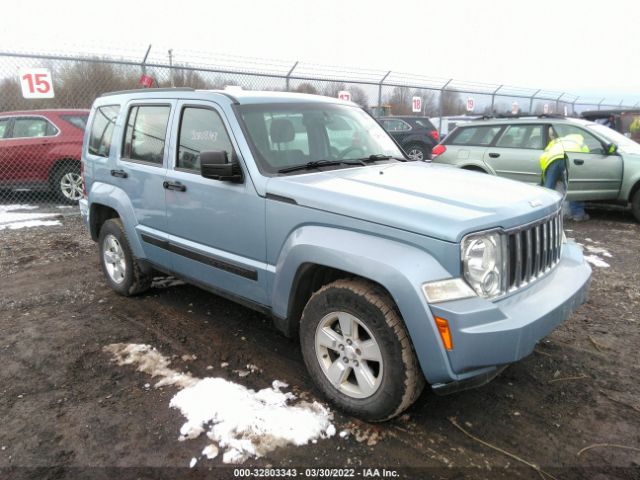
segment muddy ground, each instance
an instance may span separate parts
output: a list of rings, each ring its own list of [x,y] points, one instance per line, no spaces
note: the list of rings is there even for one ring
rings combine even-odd
[[[220,459],[200,459],[192,470],[188,463],[207,445],[204,438],[182,442],[177,441],[183,417],[168,406],[176,388],[149,389],[149,376],[113,363],[102,347],[113,342],[147,343],[173,358],[172,367],[201,376],[221,376],[255,389],[267,387],[274,379],[284,380],[297,394],[323,400],[306,374],[298,344],[281,336],[266,317],[188,285],[155,288],[138,298],[122,298],[107,288],[99,268],[96,245],[89,238],[76,214],[67,214],[59,226],[0,231],[0,478],[241,478]],[[606,248],[611,253],[610,268],[595,268],[589,301],[536,348],[535,354],[508,368],[486,387],[438,398],[427,389],[405,416],[383,424],[366,424],[335,412],[335,428],[351,432],[347,438],[335,437],[302,447],[281,447],[261,458],[248,460],[242,467],[298,468],[297,477],[303,477],[305,468],[332,467],[354,468],[355,478],[364,478],[369,468],[386,468],[405,478],[545,478],[515,457],[535,465],[556,478],[640,479],[640,227],[627,212],[592,211],[592,221],[566,224],[567,234],[580,242]],[[242,378],[232,371],[243,368],[252,363],[262,369]],[[196,355],[196,360],[182,360],[182,355]],[[469,437],[455,426],[454,422],[475,437]]]

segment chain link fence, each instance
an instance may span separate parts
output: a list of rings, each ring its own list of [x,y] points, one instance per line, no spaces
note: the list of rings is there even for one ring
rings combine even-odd
[[[293,91],[337,97],[342,90],[349,92],[351,99],[376,115],[422,115],[433,117],[466,114],[472,102],[474,115],[483,115],[520,113],[576,115],[585,110],[622,107],[622,103],[584,100],[568,93],[528,89],[384,71],[321,66],[299,62],[268,61],[222,55],[214,56],[196,53],[176,55],[172,50],[151,50],[126,51],[118,56],[101,54],[79,55],[40,54],[0,50],[0,205],[31,204],[48,205],[52,208],[76,203],[82,194],[80,159],[83,132],[91,104],[96,97],[106,92],[147,87],[190,87],[198,89],[220,89],[232,85],[251,90]],[[414,112],[414,97],[420,97],[420,112]]]

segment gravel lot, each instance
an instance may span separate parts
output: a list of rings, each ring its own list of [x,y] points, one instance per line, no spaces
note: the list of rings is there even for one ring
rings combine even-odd
[[[282,337],[265,317],[189,285],[160,285],[138,298],[121,298],[107,288],[100,271],[96,248],[73,210],[59,210],[60,225],[0,230],[0,419],[0,478],[234,478],[234,468],[223,465],[221,455],[210,461],[199,453],[208,444],[205,436],[178,442],[184,417],[168,404],[179,389],[173,386],[154,388],[152,378],[130,366],[120,366],[102,348],[119,342],[151,345],[171,359],[171,368],[200,377],[221,377],[255,390],[269,387],[274,379],[284,381],[299,399],[324,401],[307,376],[297,342]],[[510,367],[486,387],[438,398],[427,389],[405,416],[384,424],[366,424],[334,411],[333,423],[337,431],[346,433],[303,446],[282,446],[242,464],[241,468],[297,468],[297,476],[304,476],[304,468],[352,467],[355,478],[365,478],[369,468],[386,468],[405,478],[561,478],[640,479],[640,255],[640,227],[626,211],[592,211],[592,221],[581,223],[566,222],[567,233],[610,267],[595,267],[589,300],[568,321],[544,340],[530,357]],[[520,461],[526,461],[547,473],[540,473]],[[192,457],[198,464],[189,469]]]

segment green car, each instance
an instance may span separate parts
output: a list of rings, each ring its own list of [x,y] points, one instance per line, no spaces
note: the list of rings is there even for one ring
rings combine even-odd
[[[540,184],[541,174],[539,158],[548,142],[550,129],[559,137],[580,133],[589,152],[567,152],[567,164],[569,175],[569,186],[567,196],[568,200],[596,201],[630,206],[634,216],[640,223],[640,144],[609,128],[593,122],[571,118],[542,116],[538,117],[477,120],[458,127],[442,142],[434,147],[432,154],[433,162],[496,175],[531,184]]]

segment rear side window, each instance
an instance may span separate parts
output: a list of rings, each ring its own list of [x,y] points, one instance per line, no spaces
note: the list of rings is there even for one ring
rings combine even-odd
[[[58,131],[51,123],[44,118],[40,117],[25,117],[21,118],[16,118],[13,128],[12,138],[36,138],[56,135]]]
[[[90,154],[108,158],[111,145],[115,123],[121,107],[115,105],[99,107],[96,111],[94,117],[89,140],[88,151]]]
[[[427,129],[434,130],[435,130],[435,126],[428,120],[424,119],[416,119],[415,122],[418,125]]]
[[[476,127],[468,127],[460,128],[455,136],[447,143],[454,145],[481,146],[490,145],[502,127],[500,126],[478,126]]]
[[[127,121],[123,153],[123,157],[130,160],[134,160],[157,164],[163,163],[166,134],[170,110],[170,106],[146,105],[135,106],[130,109]]]
[[[219,114],[212,110],[203,108],[187,107],[183,111],[180,127],[178,153],[176,164],[177,168],[199,171],[200,167],[200,152],[205,151],[226,151],[230,161],[232,152],[232,144]]]
[[[383,120],[382,122],[385,129],[390,132],[405,131],[411,130],[411,127],[405,122],[401,120],[393,119],[388,120]]]
[[[85,130],[87,124],[88,118],[88,114],[75,114],[73,115],[61,115],[60,117],[70,124],[83,131]]]

